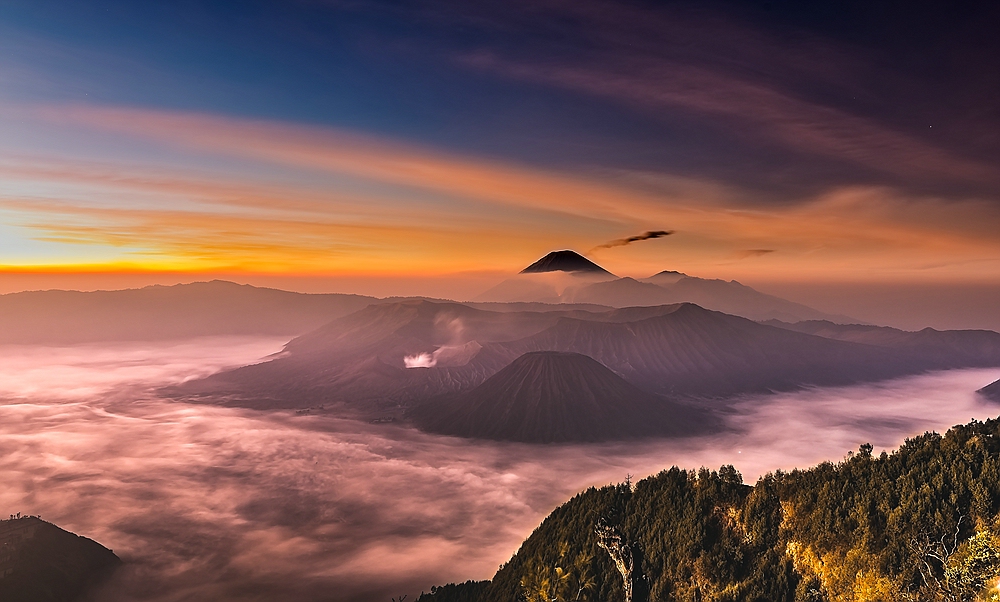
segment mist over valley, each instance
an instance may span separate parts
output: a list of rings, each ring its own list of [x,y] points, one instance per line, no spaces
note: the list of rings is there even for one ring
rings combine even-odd
[[[749,483],[765,472],[836,460],[868,441],[878,450],[893,447],[915,434],[997,414],[997,407],[974,392],[999,376],[995,369],[945,371],[864,385],[741,397],[724,416],[729,429],[719,434],[640,442],[546,445],[487,442],[425,434],[399,424],[371,424],[319,412],[263,411],[182,402],[160,396],[156,391],[230,366],[258,361],[282,349],[282,338],[223,337],[168,343],[108,343],[60,347],[0,346],[0,439],[4,461],[0,505],[35,514],[105,544],[127,563],[103,589],[101,600],[269,600],[291,596],[303,600],[341,599],[362,601],[416,593],[445,582],[489,578],[542,518],[578,490],[655,473],[674,464],[686,467],[736,465]]]

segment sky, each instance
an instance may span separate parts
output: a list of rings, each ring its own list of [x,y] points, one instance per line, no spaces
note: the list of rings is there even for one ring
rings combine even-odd
[[[668,268],[703,277],[824,286],[838,283],[987,286],[1000,284],[1000,43],[994,34],[1000,19],[997,3],[878,2],[806,3],[779,0],[758,2],[424,1],[311,0],[223,2],[167,2],[2,0],[0,4],[0,291],[45,287],[85,289],[223,277],[299,290],[400,293],[415,281],[429,282],[446,296],[471,296],[554,249],[576,249],[619,275],[644,277]],[[670,236],[604,249],[601,244],[653,230],[674,230]]]

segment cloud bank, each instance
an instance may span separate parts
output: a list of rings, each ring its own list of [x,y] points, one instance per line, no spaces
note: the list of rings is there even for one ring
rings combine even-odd
[[[281,341],[270,339],[215,339],[168,346],[126,345],[59,348],[4,347],[0,349],[0,475],[0,513],[29,512],[102,542],[130,563],[103,596],[114,601],[329,599],[333,591],[341,601],[377,600],[427,590],[432,584],[491,576],[543,517],[583,487],[624,480],[626,474],[645,476],[675,464],[686,467],[736,465],[750,483],[764,472],[838,459],[867,441],[878,449],[895,447],[910,435],[1000,413],[971,392],[997,378],[999,370],[972,370],[933,374],[874,385],[802,392],[741,400],[728,410],[734,433],[691,440],[585,446],[535,446],[472,442],[426,435],[395,425],[370,425],[319,415],[266,413],[158,400],[152,389],[229,365],[252,361],[280,349]]]

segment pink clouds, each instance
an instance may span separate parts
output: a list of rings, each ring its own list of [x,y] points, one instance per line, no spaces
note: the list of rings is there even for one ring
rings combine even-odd
[[[907,436],[998,413],[971,392],[996,378],[996,369],[927,375],[874,385],[810,391],[743,400],[731,408],[735,433],[698,440],[590,447],[487,444],[424,435],[398,426],[362,424],[323,415],[270,414],[159,400],[149,389],[234,363],[251,361],[280,347],[276,339],[215,339],[165,346],[140,344],[62,348],[0,348],[0,452],[4,457],[0,512],[32,512],[106,544],[131,563],[105,595],[112,600],[248,599],[326,599],[333,589],[345,600],[369,600],[418,591],[447,581],[488,578],[549,511],[582,488],[653,473],[673,464],[688,467],[734,463],[750,482],[763,472],[837,459],[867,440],[879,448],[896,446]]]

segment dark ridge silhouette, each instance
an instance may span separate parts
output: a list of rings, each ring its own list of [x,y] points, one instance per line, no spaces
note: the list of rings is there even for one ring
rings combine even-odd
[[[105,581],[122,563],[113,552],[94,541],[71,533],[36,517],[23,517],[0,521],[0,600],[7,602],[69,602],[78,600]]]
[[[985,397],[991,400],[995,401],[1000,402],[1000,380],[998,380],[993,383],[979,390],[978,392]]]
[[[655,437],[671,437],[698,434],[718,427],[718,421],[704,411],[647,393],[632,385],[592,358],[576,353],[542,351],[526,353],[470,391],[425,402],[414,407],[408,415],[422,430],[463,437],[536,443],[587,442]]]
[[[540,273],[560,271],[573,273],[579,272],[603,274],[612,275],[608,271],[586,258],[571,250],[560,250],[551,252],[522,270],[521,274],[532,273]]]
[[[216,280],[170,286],[151,286],[138,289],[87,292],[54,290],[25,292],[0,295],[0,344],[70,344],[103,341],[165,340],[224,335],[257,335],[294,336],[315,329],[335,318],[349,314],[381,300],[358,295],[330,294],[303,294]]]

